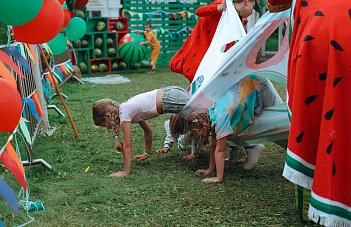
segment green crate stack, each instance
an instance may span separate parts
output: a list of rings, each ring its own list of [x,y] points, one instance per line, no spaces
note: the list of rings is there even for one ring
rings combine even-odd
[[[107,54],[106,37],[106,33],[102,33],[98,32],[100,33],[93,33],[94,49],[93,47],[94,51],[92,57],[94,59],[103,58],[107,58]],[[101,56],[97,55],[97,50],[101,50]]]
[[[86,23],[87,21],[88,16],[87,12],[87,8],[85,5],[85,7],[79,10],[74,10],[74,16],[77,17],[81,17]]]
[[[90,55],[89,50],[75,50],[75,53],[77,61],[77,65],[81,70],[82,74],[89,73],[90,73]],[[85,73],[83,69],[82,71],[82,67],[81,63],[83,63],[85,64],[87,69]]]
[[[88,17],[87,20],[87,32],[94,33],[106,33],[108,30],[108,17]],[[105,26],[99,28],[98,26],[99,22],[104,22]]]
[[[76,51],[80,54],[77,54],[77,61],[86,63],[88,67],[88,73],[92,73],[89,63],[93,62],[96,64],[103,63],[109,58],[111,63],[111,67],[107,67],[110,69],[114,63],[119,64],[122,60],[118,56],[118,37],[118,31],[109,31],[109,17],[87,17],[86,9],[81,10],[84,12],[86,17],[85,19],[87,26],[87,32],[84,36],[80,41],[80,44],[85,39],[88,43],[88,47],[76,46],[71,48]],[[126,34],[129,30],[125,30],[123,34],[121,32],[120,36]],[[109,41],[109,47],[107,43],[107,39],[112,39],[112,42]],[[105,26],[98,27],[98,25],[103,25],[102,23],[98,24],[103,21]],[[84,57],[89,56],[89,61]],[[86,55],[82,55],[84,49]],[[123,18],[125,22],[129,19]],[[97,55],[100,51],[101,49],[101,55]],[[126,23],[125,25],[126,29],[128,26]],[[80,16],[84,14],[80,12]],[[95,40],[99,39],[99,41]],[[113,48],[113,50],[110,49]]]
[[[110,32],[106,34],[106,41],[107,55],[109,58],[113,58],[117,57],[117,33],[115,32]],[[108,40],[112,40],[112,42],[108,43]]]

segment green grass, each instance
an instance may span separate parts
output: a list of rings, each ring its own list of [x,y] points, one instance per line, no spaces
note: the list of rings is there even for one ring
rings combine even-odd
[[[110,98],[120,102],[134,95],[157,88],[172,85],[187,87],[189,82],[182,75],[171,72],[168,67],[158,68],[156,74],[146,74],[144,70],[124,71],[119,74],[131,79],[131,83],[112,85],[98,85],[94,88],[91,83],[80,84],[76,83],[67,83],[61,87],[61,91],[70,97],[65,101],[81,139],[77,139],[67,117],[62,117],[53,110],[49,110],[50,126],[58,128],[52,136],[39,136],[35,142],[34,151],[35,158],[43,158],[55,169],[49,170],[40,165],[24,167],[30,190],[29,201],[42,201],[47,211],[28,212],[35,220],[30,226],[200,226],[303,226],[295,210],[294,187],[282,175],[286,152],[272,143],[268,143],[257,165],[252,171],[244,172],[243,163],[226,165],[224,179],[221,183],[205,184],[200,182],[203,176],[194,174],[198,168],[208,168],[208,146],[196,161],[185,160],[181,157],[190,153],[190,148],[185,152],[174,147],[168,154],[153,154],[146,162],[132,163],[131,176],[115,179],[107,177],[111,173],[123,170],[122,154],[114,151],[114,140],[113,133],[93,127],[91,108],[95,101],[102,98]],[[0,216],[5,226],[20,225],[30,220],[25,211],[21,208],[17,216],[4,201],[0,198]],[[165,133],[163,123],[171,116],[167,114],[148,121],[154,130],[153,151],[163,148]],[[142,128],[133,123],[133,155],[142,154],[144,145]],[[0,166],[0,174],[17,194],[20,188],[18,183],[8,171]],[[52,102],[64,112],[60,99],[57,96]],[[5,134],[0,134],[0,145],[5,143]],[[26,160],[26,156],[22,148],[22,158]],[[89,171],[85,174],[86,167],[90,167]]]

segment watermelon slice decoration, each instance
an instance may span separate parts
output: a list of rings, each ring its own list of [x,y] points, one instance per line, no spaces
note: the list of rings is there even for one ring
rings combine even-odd
[[[74,9],[82,9],[87,4],[89,0],[66,0],[66,3],[67,5],[71,12]]]
[[[130,64],[138,63],[144,59],[147,53],[147,48],[144,44],[142,47],[139,47],[139,42],[144,42],[145,38],[144,37],[140,35],[135,33],[130,33],[132,34],[127,34],[123,37],[122,38],[119,43],[124,42],[122,41],[130,40],[127,42],[125,42],[120,45],[118,49],[118,52],[121,58],[126,62]]]
[[[129,42],[133,42],[134,40],[133,36],[130,35],[132,34],[128,34],[124,35],[120,40],[119,39],[118,46],[120,46],[125,43]]]

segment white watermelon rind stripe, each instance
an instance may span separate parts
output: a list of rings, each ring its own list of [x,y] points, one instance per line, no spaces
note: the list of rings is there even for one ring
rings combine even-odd
[[[310,189],[312,188],[315,166],[307,162],[297,155],[292,152],[291,152],[288,147],[287,151],[287,155],[283,173],[283,176],[292,182],[299,185],[305,188]]]
[[[309,218],[315,222],[327,226],[351,226],[351,207],[341,203],[327,199],[317,195],[312,191],[311,193],[310,206],[308,214]]]

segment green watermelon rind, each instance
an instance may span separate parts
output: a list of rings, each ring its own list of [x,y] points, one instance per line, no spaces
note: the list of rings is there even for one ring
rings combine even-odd
[[[141,35],[134,33],[129,34],[134,38],[134,41],[125,43],[121,45],[118,49],[121,58],[126,62],[130,64],[138,63],[139,62],[143,59],[145,58],[147,51],[147,47],[145,46],[139,47],[139,42],[144,42],[145,40]]]

